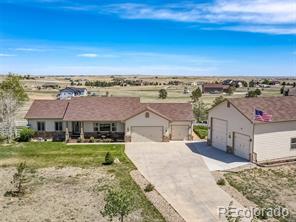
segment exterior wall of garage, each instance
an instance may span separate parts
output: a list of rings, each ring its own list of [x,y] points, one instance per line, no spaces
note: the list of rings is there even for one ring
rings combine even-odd
[[[188,140],[192,140],[192,131],[193,133],[192,121],[174,121],[170,123],[169,131],[170,137],[170,138],[174,137],[170,134],[172,134],[172,127],[175,126],[185,126],[189,129],[187,130],[188,132],[188,137],[187,135]]]
[[[223,120],[227,122],[227,146],[228,150],[234,151],[233,150],[234,133],[238,133],[249,136],[251,140],[250,143],[250,153],[252,148],[253,134],[253,124],[241,113],[232,105],[230,103],[229,105],[227,101],[224,101],[224,102],[218,105],[209,112],[208,121],[210,128],[209,126],[208,138],[208,142],[211,146],[211,141],[212,137],[211,133],[213,129],[211,129],[211,125],[212,119],[216,118],[220,120]]]
[[[296,149],[291,149],[291,138],[296,138],[296,121],[290,121],[288,122],[280,122],[261,124],[255,124],[254,134],[254,151],[257,156],[257,161],[263,161],[276,159],[285,158],[296,157]]]
[[[169,135],[169,120],[166,119],[150,111],[146,111],[145,111],[125,121],[125,131],[126,141],[129,141],[131,137],[131,128],[137,126],[141,127],[145,126],[149,127],[150,126],[159,126],[163,127],[164,130],[163,135],[164,137],[168,137]],[[149,117],[147,119],[146,114],[147,112],[149,113]]]

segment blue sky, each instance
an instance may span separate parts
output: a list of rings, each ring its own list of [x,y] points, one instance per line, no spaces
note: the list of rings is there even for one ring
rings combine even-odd
[[[194,1],[147,1],[61,0],[0,0],[0,73],[12,72],[38,74],[141,74],[174,75],[271,75],[296,76],[296,2],[292,0],[279,1],[275,0],[220,0],[208,1],[204,0]]]

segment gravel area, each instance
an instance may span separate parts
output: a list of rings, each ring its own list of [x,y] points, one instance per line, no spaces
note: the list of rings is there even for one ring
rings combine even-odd
[[[132,170],[130,174],[136,183],[138,184],[145,194],[145,195],[150,201],[158,210],[163,216],[164,217],[166,221],[171,222],[185,222],[185,221],[175,210],[155,189],[153,191],[147,192],[144,191],[145,187],[150,183],[146,180],[138,170]]]

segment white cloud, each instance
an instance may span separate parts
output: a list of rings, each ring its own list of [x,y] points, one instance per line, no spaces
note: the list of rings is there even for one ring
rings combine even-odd
[[[34,48],[17,48],[14,50],[19,51],[34,52],[44,51],[45,50]]]
[[[9,57],[16,56],[12,54],[0,53],[0,57]]]
[[[98,55],[94,53],[85,53],[83,54],[79,54],[76,56],[89,58],[94,58],[98,57]]]
[[[296,0],[286,0],[284,1],[272,0],[217,0],[212,3],[180,3],[176,4],[154,5],[130,3],[112,4],[103,7],[102,12],[107,13],[116,14],[125,19],[143,19],[166,20],[181,22],[216,24],[216,25],[235,24],[241,27],[243,26],[247,26],[244,31],[250,30],[252,32],[254,28],[250,29],[250,26],[265,25],[278,25],[274,29],[265,27],[257,27],[258,32],[273,34],[295,34],[293,30],[296,29]],[[287,31],[291,27],[292,31]],[[283,26],[291,26],[289,27],[281,27]]]
[[[221,30],[236,31],[243,32],[262,33],[268,34],[285,35],[289,34],[292,35],[296,35],[296,27],[289,28],[274,26],[270,26],[259,25],[255,26],[228,26],[216,28],[204,28],[204,30],[217,30],[217,29]]]

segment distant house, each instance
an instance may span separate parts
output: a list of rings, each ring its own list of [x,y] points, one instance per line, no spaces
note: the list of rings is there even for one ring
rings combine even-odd
[[[217,84],[203,84],[202,87],[202,93],[221,94],[219,93],[227,92],[230,86],[229,85]]]
[[[58,95],[57,94],[58,99],[63,100],[71,99],[73,97],[87,96],[87,89],[85,88],[68,87],[65,88],[61,90],[60,91]]]

